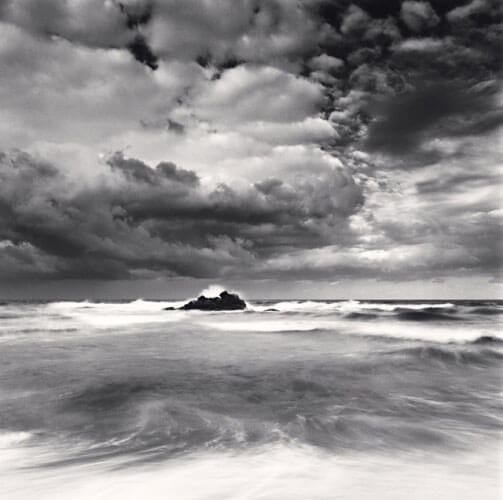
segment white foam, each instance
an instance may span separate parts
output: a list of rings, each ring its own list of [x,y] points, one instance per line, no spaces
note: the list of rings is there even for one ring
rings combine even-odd
[[[322,329],[334,329],[334,322],[330,320],[309,320],[277,319],[265,320],[257,319],[249,321],[236,320],[232,321],[220,321],[211,323],[211,327],[220,330],[228,331],[251,332],[278,332],[301,331],[308,331]],[[203,326],[208,326],[208,322]]]
[[[357,309],[367,310],[371,309],[383,311],[387,311],[391,312],[401,308],[420,311],[420,310],[431,309],[444,309],[453,308],[456,306],[453,304],[448,302],[444,303],[424,303],[420,304],[410,303],[399,303],[395,304],[379,303],[367,303],[355,301],[351,301],[349,304],[352,302],[355,303]]]
[[[279,312],[294,312],[317,313],[329,313],[333,312],[348,313],[372,310],[387,312],[392,312],[400,308],[406,308],[412,310],[422,310],[431,308],[436,309],[452,308],[455,307],[453,303],[422,303],[418,304],[412,303],[397,303],[393,304],[387,303],[380,303],[362,302],[354,300],[330,302],[305,300],[307,301],[283,301],[276,303],[271,303],[266,305],[252,304],[249,305],[250,310],[258,312],[263,312],[271,309],[275,309]]]
[[[199,296],[203,295],[208,298],[215,297],[217,297],[226,289],[222,286],[217,284],[213,284],[201,291],[198,295]]]
[[[347,320],[339,316],[299,316],[295,318],[272,314],[266,319],[261,316],[252,318],[239,315],[227,316],[225,321],[218,317],[203,316],[200,322],[202,326],[230,332],[293,332],[322,330],[323,331],[332,331],[338,334],[383,337],[443,343],[458,342],[471,342],[484,335],[491,336],[503,339],[503,331],[498,331],[492,326],[459,322],[442,324],[430,322],[399,321],[395,318],[387,317],[380,318],[370,321]]]
[[[126,303],[60,302],[41,305],[23,306],[23,314],[16,318],[6,320],[0,323],[0,342],[10,341],[17,335],[27,338],[36,335],[49,341],[64,336],[91,335],[106,329],[114,329],[116,335],[138,331],[140,325],[178,324],[185,326],[192,324],[226,331],[277,332],[323,330],[332,330],[338,333],[380,336],[440,342],[461,342],[472,341],[483,335],[503,337],[503,332],[494,327],[494,320],[485,318],[474,321],[443,322],[432,322],[399,321],[392,312],[400,306],[415,310],[429,308],[446,308],[454,306],[450,303],[392,304],[364,303],[357,301],[326,302],[308,301],[284,301],[273,304],[250,304],[248,309],[253,314],[245,314],[241,311],[163,311],[166,307],[180,308],[186,301],[151,301],[139,299]],[[384,311],[371,321],[345,318],[348,313],[366,311],[377,308]],[[464,314],[462,310],[455,314],[461,318]],[[276,312],[264,312],[268,309],[276,309]]]
[[[426,498],[449,500],[471,500],[498,498],[498,470],[493,449],[477,456],[462,456],[439,458],[406,456],[394,457],[363,455],[351,458],[341,458],[310,446],[276,444],[241,452],[211,452],[194,454],[160,464],[111,469],[117,462],[74,466],[58,469],[50,469],[5,477],[4,490],[10,500],[25,500],[35,498],[42,500],[82,500],[91,498],[98,500],[135,500],[139,498],[189,500],[323,500],[331,498],[342,500],[399,499],[422,500]]]
[[[181,311],[178,315],[168,314],[164,309],[170,307],[177,308],[184,304],[184,301],[150,301],[138,299],[134,301],[126,303],[95,303],[86,301],[80,302],[58,302],[49,304],[45,307],[50,311],[54,311],[71,318],[79,323],[89,325],[96,328],[110,328],[120,326],[169,322],[181,320]]]
[[[57,311],[71,312],[86,309],[95,311],[118,312],[154,312],[159,311],[167,307],[179,307],[185,303],[185,301],[154,301],[144,300],[140,298],[130,302],[91,302],[87,301],[75,302],[55,302],[47,304],[46,306],[48,310],[54,309]]]
[[[384,337],[442,343],[447,343],[456,342],[461,343],[473,341],[484,335],[496,337],[503,339],[503,333],[495,331],[494,327],[490,328],[457,322],[453,327],[452,323],[441,324],[418,322],[413,322],[390,320],[385,319],[384,321],[358,322],[341,322],[341,326],[344,326],[345,331],[361,335]]]
[[[18,444],[28,440],[34,435],[28,432],[19,431],[19,432],[0,433],[0,448],[7,448]]]

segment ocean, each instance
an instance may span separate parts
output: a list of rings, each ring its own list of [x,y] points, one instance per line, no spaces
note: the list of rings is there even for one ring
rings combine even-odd
[[[0,498],[5,499],[172,499],[176,500],[277,499],[494,499],[502,497],[502,398],[503,335],[501,329],[502,301],[252,301],[244,312],[164,311],[164,307],[178,307],[182,302],[139,300],[131,302],[5,302],[0,305]]]

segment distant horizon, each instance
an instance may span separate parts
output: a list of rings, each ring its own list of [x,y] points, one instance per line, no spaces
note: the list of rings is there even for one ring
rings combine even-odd
[[[491,302],[503,302],[503,298],[448,298],[450,297],[432,299],[420,298],[397,299],[384,298],[340,298],[336,299],[328,298],[303,298],[299,297],[293,298],[276,297],[276,298],[265,299],[257,297],[246,298],[247,301],[264,301],[268,302],[283,301],[293,301],[332,302],[357,301],[372,302],[416,302],[420,301],[428,303],[449,302]],[[145,298],[139,297],[135,299],[118,299],[114,298],[102,299],[94,299],[90,298],[82,299],[66,299],[54,297],[47,299],[40,299],[34,298],[30,299],[10,298],[0,298],[0,302],[38,302],[42,303],[59,302],[70,302],[111,303],[129,303],[141,300],[148,302],[175,302],[187,300],[194,297],[174,298],[167,299],[165,298]]]
[[[488,294],[483,282],[479,286],[470,289],[459,285],[449,289],[421,286],[416,283],[408,284],[407,294],[403,288],[387,283],[372,283],[382,287],[372,293],[368,285],[356,284],[351,291],[345,291],[343,286],[334,285],[322,286],[317,281],[307,285],[297,284],[287,291],[284,285],[278,290],[254,290],[250,284],[243,284],[223,286],[202,284],[198,286],[193,284],[183,287],[167,286],[160,290],[143,283],[139,290],[125,286],[115,286],[110,291],[105,285],[98,283],[91,289],[80,289],[72,284],[63,293],[59,289],[62,283],[56,283],[53,289],[46,283],[32,283],[31,291],[24,287],[20,289],[11,289],[9,294],[4,290],[0,291],[0,301],[40,301],[44,302],[59,301],[124,302],[131,302],[136,300],[159,301],[181,301],[201,295],[212,296],[219,295],[215,291],[208,293],[208,288],[215,286],[219,289],[237,293],[247,300],[266,300],[270,301],[293,300],[333,301],[355,300],[376,301],[380,300],[401,301],[417,301],[490,300],[499,301],[503,300],[503,287],[498,283],[490,283],[492,294]],[[159,288],[159,282],[152,283]],[[467,290],[474,294],[467,296]]]

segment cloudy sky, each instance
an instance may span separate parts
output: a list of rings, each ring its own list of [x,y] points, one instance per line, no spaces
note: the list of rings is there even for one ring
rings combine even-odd
[[[489,297],[501,295],[501,205],[502,111],[501,73],[502,7],[496,0],[0,0],[0,280],[3,296],[132,297],[185,297],[214,282],[254,297]]]

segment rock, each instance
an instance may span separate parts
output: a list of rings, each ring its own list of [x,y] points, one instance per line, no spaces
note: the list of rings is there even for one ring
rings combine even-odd
[[[176,308],[172,307],[167,307],[162,310],[176,310]]]
[[[264,311],[265,312],[279,312],[279,310],[274,308],[269,308]]]
[[[194,309],[199,310],[241,310],[246,308],[246,304],[237,294],[233,294],[223,291],[219,297],[212,297],[208,298],[204,296],[201,296],[195,300],[193,300],[180,307],[181,310],[190,310]]]
[[[496,337],[488,335],[484,335],[471,342],[473,343],[471,344],[490,344],[488,343],[495,344],[499,344],[503,342],[502,340]]]

